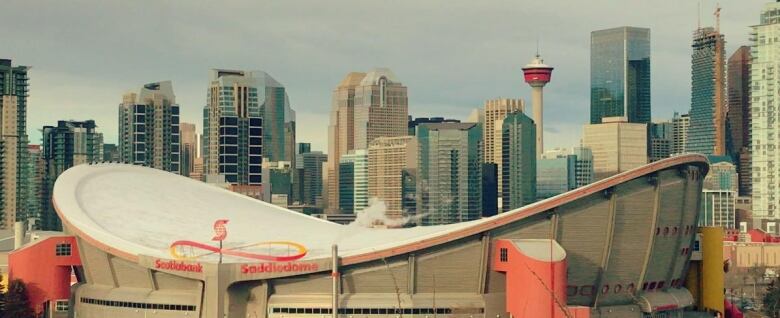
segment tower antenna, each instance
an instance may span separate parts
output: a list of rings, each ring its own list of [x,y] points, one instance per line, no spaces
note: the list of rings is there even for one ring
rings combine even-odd
[[[537,34],[536,45],[536,57],[539,58],[540,56],[540,48],[539,41],[539,37]]]

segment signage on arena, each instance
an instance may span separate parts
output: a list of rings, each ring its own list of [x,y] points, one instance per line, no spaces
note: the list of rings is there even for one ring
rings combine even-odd
[[[156,259],[154,265],[156,269],[186,272],[203,273],[203,266],[198,263],[186,263],[181,261],[169,260],[164,260]]]
[[[286,272],[306,272],[317,271],[320,266],[316,263],[296,263],[290,262],[285,264],[275,263],[241,264],[241,274],[275,273]]]
[[[169,247],[169,253],[174,259],[181,260],[192,260],[215,254],[220,255],[220,261],[222,255],[269,262],[292,262],[301,259],[307,254],[308,250],[301,244],[289,241],[272,241],[247,244],[239,246],[227,246],[223,247],[223,242],[227,235],[226,225],[229,220],[217,220],[214,224],[214,230],[215,234],[212,240],[219,242],[219,246],[214,246],[199,242],[187,240],[181,240],[173,242]],[[272,270],[269,272],[277,272],[285,270]],[[279,265],[286,269],[286,265]]]

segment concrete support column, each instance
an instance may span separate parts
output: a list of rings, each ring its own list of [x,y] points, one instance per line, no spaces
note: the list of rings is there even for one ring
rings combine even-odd
[[[228,314],[227,309],[226,302],[228,283],[227,274],[227,268],[219,264],[204,264],[206,275],[203,297],[203,305],[201,313],[201,318],[226,318]]]
[[[532,86],[532,97],[533,117],[536,127],[536,155],[537,159],[541,158],[544,149],[543,144],[543,90],[544,84],[536,84]]]

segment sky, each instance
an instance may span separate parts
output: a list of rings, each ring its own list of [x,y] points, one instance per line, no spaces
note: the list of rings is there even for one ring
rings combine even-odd
[[[465,1],[297,1],[114,1],[4,0],[0,8],[0,58],[12,58],[15,65],[31,65],[28,123],[31,144],[40,142],[40,128],[64,119],[95,119],[107,143],[117,142],[117,108],[124,92],[136,90],[146,83],[171,79],[184,122],[195,122],[200,130],[207,89],[209,68],[264,70],[286,87],[292,107],[297,113],[297,142],[311,142],[315,150],[327,150],[327,129],[333,89],[350,71],[367,71],[375,67],[390,67],[408,89],[409,113],[414,116],[438,116],[465,119],[472,110],[491,98],[524,98],[530,106],[530,88],[523,82],[521,67],[530,62],[539,45],[545,63],[555,67],[551,83],[545,87],[545,148],[577,146],[583,126],[589,119],[589,55],[591,31],[627,25],[651,28],[652,115],[654,119],[670,119],[674,111],[687,112],[690,107],[690,42],[700,16],[701,26],[714,26],[714,0]],[[764,0],[721,1],[721,30],[726,36],[728,56],[741,45],[748,45],[749,26],[757,23]]]

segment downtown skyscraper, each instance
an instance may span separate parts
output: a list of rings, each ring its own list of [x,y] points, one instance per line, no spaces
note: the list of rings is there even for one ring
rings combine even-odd
[[[28,66],[13,66],[11,60],[5,59],[0,59],[0,170],[0,228],[10,228],[17,219],[15,214],[23,208],[22,189],[22,181],[24,174],[27,150],[26,115],[27,111],[28,84]]]
[[[84,121],[58,121],[57,126],[44,126],[42,131],[44,171],[41,199],[41,205],[42,211],[40,223],[40,228],[44,230],[61,231],[62,227],[61,221],[57,215],[52,204],[52,198],[55,181],[67,169],[77,165],[101,161],[103,157],[103,134],[96,131],[97,127],[94,120]]]
[[[502,168],[499,176],[501,185],[501,210],[506,212],[523,206],[535,202],[537,193],[537,177],[536,126],[533,120],[522,112],[517,112],[508,115],[502,122],[501,133]]]
[[[725,155],[725,95],[724,40],[723,35],[717,30],[711,27],[697,28],[693,35],[691,75],[692,82],[691,93],[690,124],[687,136],[686,152],[699,153],[709,155]]]
[[[279,84],[265,72],[212,69],[210,73],[210,81],[207,96],[207,104],[204,108],[203,141],[204,175],[224,175],[225,181],[240,188],[233,189],[243,193],[255,193],[262,185],[263,137],[263,106],[268,86],[275,87]]]
[[[625,117],[629,123],[649,123],[651,119],[650,70],[650,30],[646,28],[628,27],[619,27],[610,29],[595,31],[591,33],[590,72],[591,93],[590,114],[590,124],[596,124],[601,123],[603,118],[610,117]]]
[[[751,118],[750,142],[752,166],[752,212],[755,225],[761,224],[761,220],[771,220],[775,221],[780,218],[780,166],[776,163],[780,162],[780,138],[777,137],[780,132],[780,100],[777,89],[780,85],[780,58],[780,42],[774,40],[780,32],[780,3],[774,2],[765,5],[760,14],[760,22],[752,28],[751,41],[752,39],[751,90],[752,107]]]
[[[730,140],[728,153],[737,164],[738,174],[740,179],[739,186],[739,195],[749,196],[751,192],[752,178],[751,172],[750,137],[751,110],[750,91],[751,76],[750,71],[752,57],[749,46],[741,46],[728,58],[727,95],[728,101],[727,122],[728,136]]]
[[[392,71],[386,68],[376,68],[367,73],[352,72],[347,75],[334,91],[328,135],[327,186],[327,212],[337,214],[339,198],[339,165],[341,156],[354,150],[367,149],[370,142],[379,137],[396,137],[408,135],[408,106],[407,89],[399,80]]]
[[[482,137],[482,130],[479,123],[440,123],[438,124],[424,124],[419,126],[417,132],[419,147],[419,155],[416,185],[416,193],[417,203],[416,212],[421,218],[422,225],[434,225],[455,223],[473,220],[481,217],[482,201],[481,192],[482,172],[480,148]]]
[[[123,162],[150,167],[180,174],[180,156],[179,107],[176,103],[171,81],[162,81],[143,85],[137,92],[129,92],[123,95],[123,102],[118,106],[119,120],[118,134],[120,158]]]

